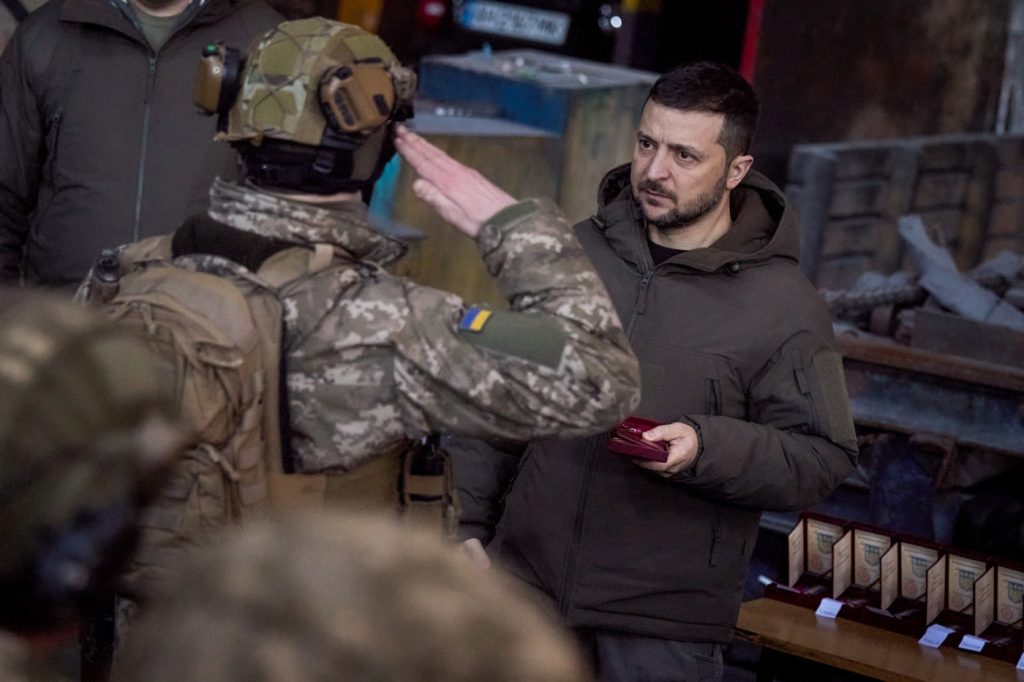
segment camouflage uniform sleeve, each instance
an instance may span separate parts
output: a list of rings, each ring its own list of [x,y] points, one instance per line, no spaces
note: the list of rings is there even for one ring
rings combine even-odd
[[[464,435],[522,440],[550,436],[566,437],[602,431],[632,412],[639,399],[639,369],[607,293],[561,213],[550,201],[529,200],[505,209],[485,224],[477,240],[486,266],[511,304],[508,313],[471,308],[456,296],[410,283],[405,284],[408,317],[395,340],[398,399],[407,428],[416,431],[445,431]]]

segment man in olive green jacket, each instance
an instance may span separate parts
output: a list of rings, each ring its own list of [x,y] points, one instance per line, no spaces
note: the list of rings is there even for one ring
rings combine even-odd
[[[190,98],[196,61],[205,45],[221,40],[244,46],[259,33],[275,25],[282,18],[259,0],[50,0],[21,23],[0,59],[0,281],[67,287],[80,282],[101,249],[173,230],[184,218],[206,207],[208,186],[215,176],[234,174],[234,156],[229,149],[214,142],[215,122],[197,117]]]
[[[718,64],[695,64],[671,72],[656,83],[644,108],[631,164],[611,170],[600,188],[598,213],[575,229],[609,292],[641,364],[642,400],[635,414],[665,423],[645,434],[650,442],[667,444],[667,462],[636,460],[609,450],[607,434],[572,440],[535,441],[520,458],[521,447],[502,447],[453,438],[449,443],[463,504],[463,536],[484,542],[501,565],[551,598],[562,617],[591,649],[601,680],[706,680],[722,675],[721,646],[731,639],[762,510],[796,510],[823,500],[852,470],[856,444],[828,312],[797,267],[798,241],[796,219],[778,188],[752,169],[748,148],[757,111],[755,93],[737,73]]]

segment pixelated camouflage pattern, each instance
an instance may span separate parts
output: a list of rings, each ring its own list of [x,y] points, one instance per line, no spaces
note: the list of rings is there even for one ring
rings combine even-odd
[[[371,225],[365,205],[355,202],[343,208],[326,208],[308,203],[292,202],[270,192],[252,190],[217,178],[210,189],[211,205],[208,214],[214,219],[244,231],[308,246],[320,243],[335,245],[359,259],[385,266],[401,258],[409,248],[405,242],[381,233]]]
[[[474,345],[472,335],[458,332],[458,323],[469,306],[457,296],[388,275],[380,266],[400,255],[399,244],[369,227],[365,206],[356,202],[344,210],[332,210],[287,200],[256,189],[218,182],[211,192],[210,216],[228,226],[305,245],[322,242],[336,246],[334,263],[326,269],[280,287],[287,332],[287,374],[293,449],[297,471],[307,473],[351,469],[406,439],[437,431],[522,440],[550,436],[566,437],[602,431],[632,412],[639,399],[639,370],[606,291],[558,209],[548,201],[526,201],[507,209],[485,224],[477,241],[487,267],[511,303],[512,315],[544,315],[557,322],[560,341],[566,340],[559,365],[552,367]]]
[[[114,681],[177,682],[190,679],[208,682],[321,682],[344,680],[383,682],[432,681],[459,682],[583,682],[590,677],[571,637],[510,577],[478,567],[454,545],[380,517],[320,513],[249,525],[220,546],[198,553],[176,571],[164,600],[155,601],[128,638],[121,671]]]
[[[0,576],[14,576],[47,539],[49,530],[91,510],[100,509],[137,491],[150,482],[172,453],[146,451],[139,431],[152,415],[171,415],[171,396],[145,344],[85,308],[36,292],[0,290],[0,529],[4,550],[0,555]]]
[[[306,19],[284,22],[254,41],[249,49],[238,97],[230,112],[227,130],[217,138],[228,141],[248,140],[258,144],[264,137],[312,146],[320,145],[327,122],[319,105],[318,88],[322,74],[335,67],[372,59],[381,60],[391,70],[399,100],[410,101],[415,88],[415,79],[411,71],[403,69],[387,45],[377,37],[356,26],[314,17]]]

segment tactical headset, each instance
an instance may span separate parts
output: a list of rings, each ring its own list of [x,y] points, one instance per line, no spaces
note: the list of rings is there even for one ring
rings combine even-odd
[[[246,65],[238,50],[219,43],[207,45],[202,52],[193,90],[193,100],[202,111],[210,115],[217,114],[219,137],[233,142],[242,154],[247,176],[256,183],[316,193],[362,190],[367,194],[394,153],[392,132],[387,123],[405,121],[413,116],[412,99],[416,78],[412,71],[396,64],[388,64],[381,58],[373,57],[327,68],[319,77],[316,89],[317,102],[326,124],[317,148],[268,136],[254,144],[247,144],[228,135],[230,113],[238,98]],[[379,139],[379,152],[367,177],[352,178],[356,149]]]
[[[341,135],[365,134],[378,128],[390,120],[401,121],[410,117],[409,105],[396,109],[396,86],[388,67],[382,60],[373,59],[327,69],[320,78],[318,89],[320,109],[330,127]],[[205,113],[218,115],[218,129],[226,130],[227,116],[238,94],[245,63],[238,50],[219,43],[207,45],[203,50],[193,90],[194,103]]]

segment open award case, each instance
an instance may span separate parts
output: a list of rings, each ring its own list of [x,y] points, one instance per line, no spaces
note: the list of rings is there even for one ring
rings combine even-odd
[[[823,598],[832,598],[835,592],[834,548],[849,533],[843,521],[825,516],[804,512],[788,536],[788,578],[786,584],[774,583],[767,586],[765,596],[808,608],[816,608]],[[839,545],[840,556],[839,586],[846,580],[843,560],[845,541]]]
[[[910,636],[919,637],[942,612],[945,604],[945,559],[937,545],[888,535],[883,532],[865,527],[853,528],[853,572],[855,577],[851,589],[840,598],[850,606],[840,614],[847,618]]]
[[[945,562],[945,588],[946,594],[945,603],[933,622],[951,628],[958,635],[973,634],[975,615],[975,582],[987,572],[989,567],[985,557],[953,547],[947,547],[944,558]],[[987,609],[987,598],[982,608]]]
[[[882,572],[882,557],[892,548],[893,540],[891,536],[861,524],[849,523],[850,532],[849,569],[841,568],[841,572],[848,574],[848,579],[836,583],[836,588],[844,588],[833,596],[852,606],[877,609],[881,609],[883,576]],[[890,570],[886,577],[891,580],[894,566],[890,565]],[[845,552],[841,552],[837,558],[841,558]]]
[[[971,642],[979,654],[1015,663],[1021,658],[1024,647],[1024,631],[1021,626],[1024,615],[1024,567],[1014,563],[996,560],[1000,562],[992,565],[972,583],[971,630],[975,638]]]
[[[1024,564],[988,557],[950,546],[943,547],[911,536],[894,535],[868,525],[844,521],[804,511],[788,538],[788,582],[768,584],[764,596],[820,611],[821,615],[844,618],[921,639],[932,625],[941,626],[941,644],[1011,662],[1024,661]]]
[[[765,596],[816,609],[825,596],[843,603],[837,616],[917,637],[944,611],[946,594],[945,588],[946,568],[938,546],[918,541],[901,540],[880,530],[811,513],[804,513],[789,535],[789,562],[787,585],[771,584],[766,589]]]
[[[923,628],[923,608],[925,593],[908,584],[907,595],[900,604],[901,610],[893,614],[889,609],[901,596],[901,555],[909,559],[917,553],[902,553],[900,542],[891,535],[869,526],[851,523],[847,534],[836,544],[833,588],[833,598],[844,603],[840,616],[852,620],[908,634],[914,634]]]

